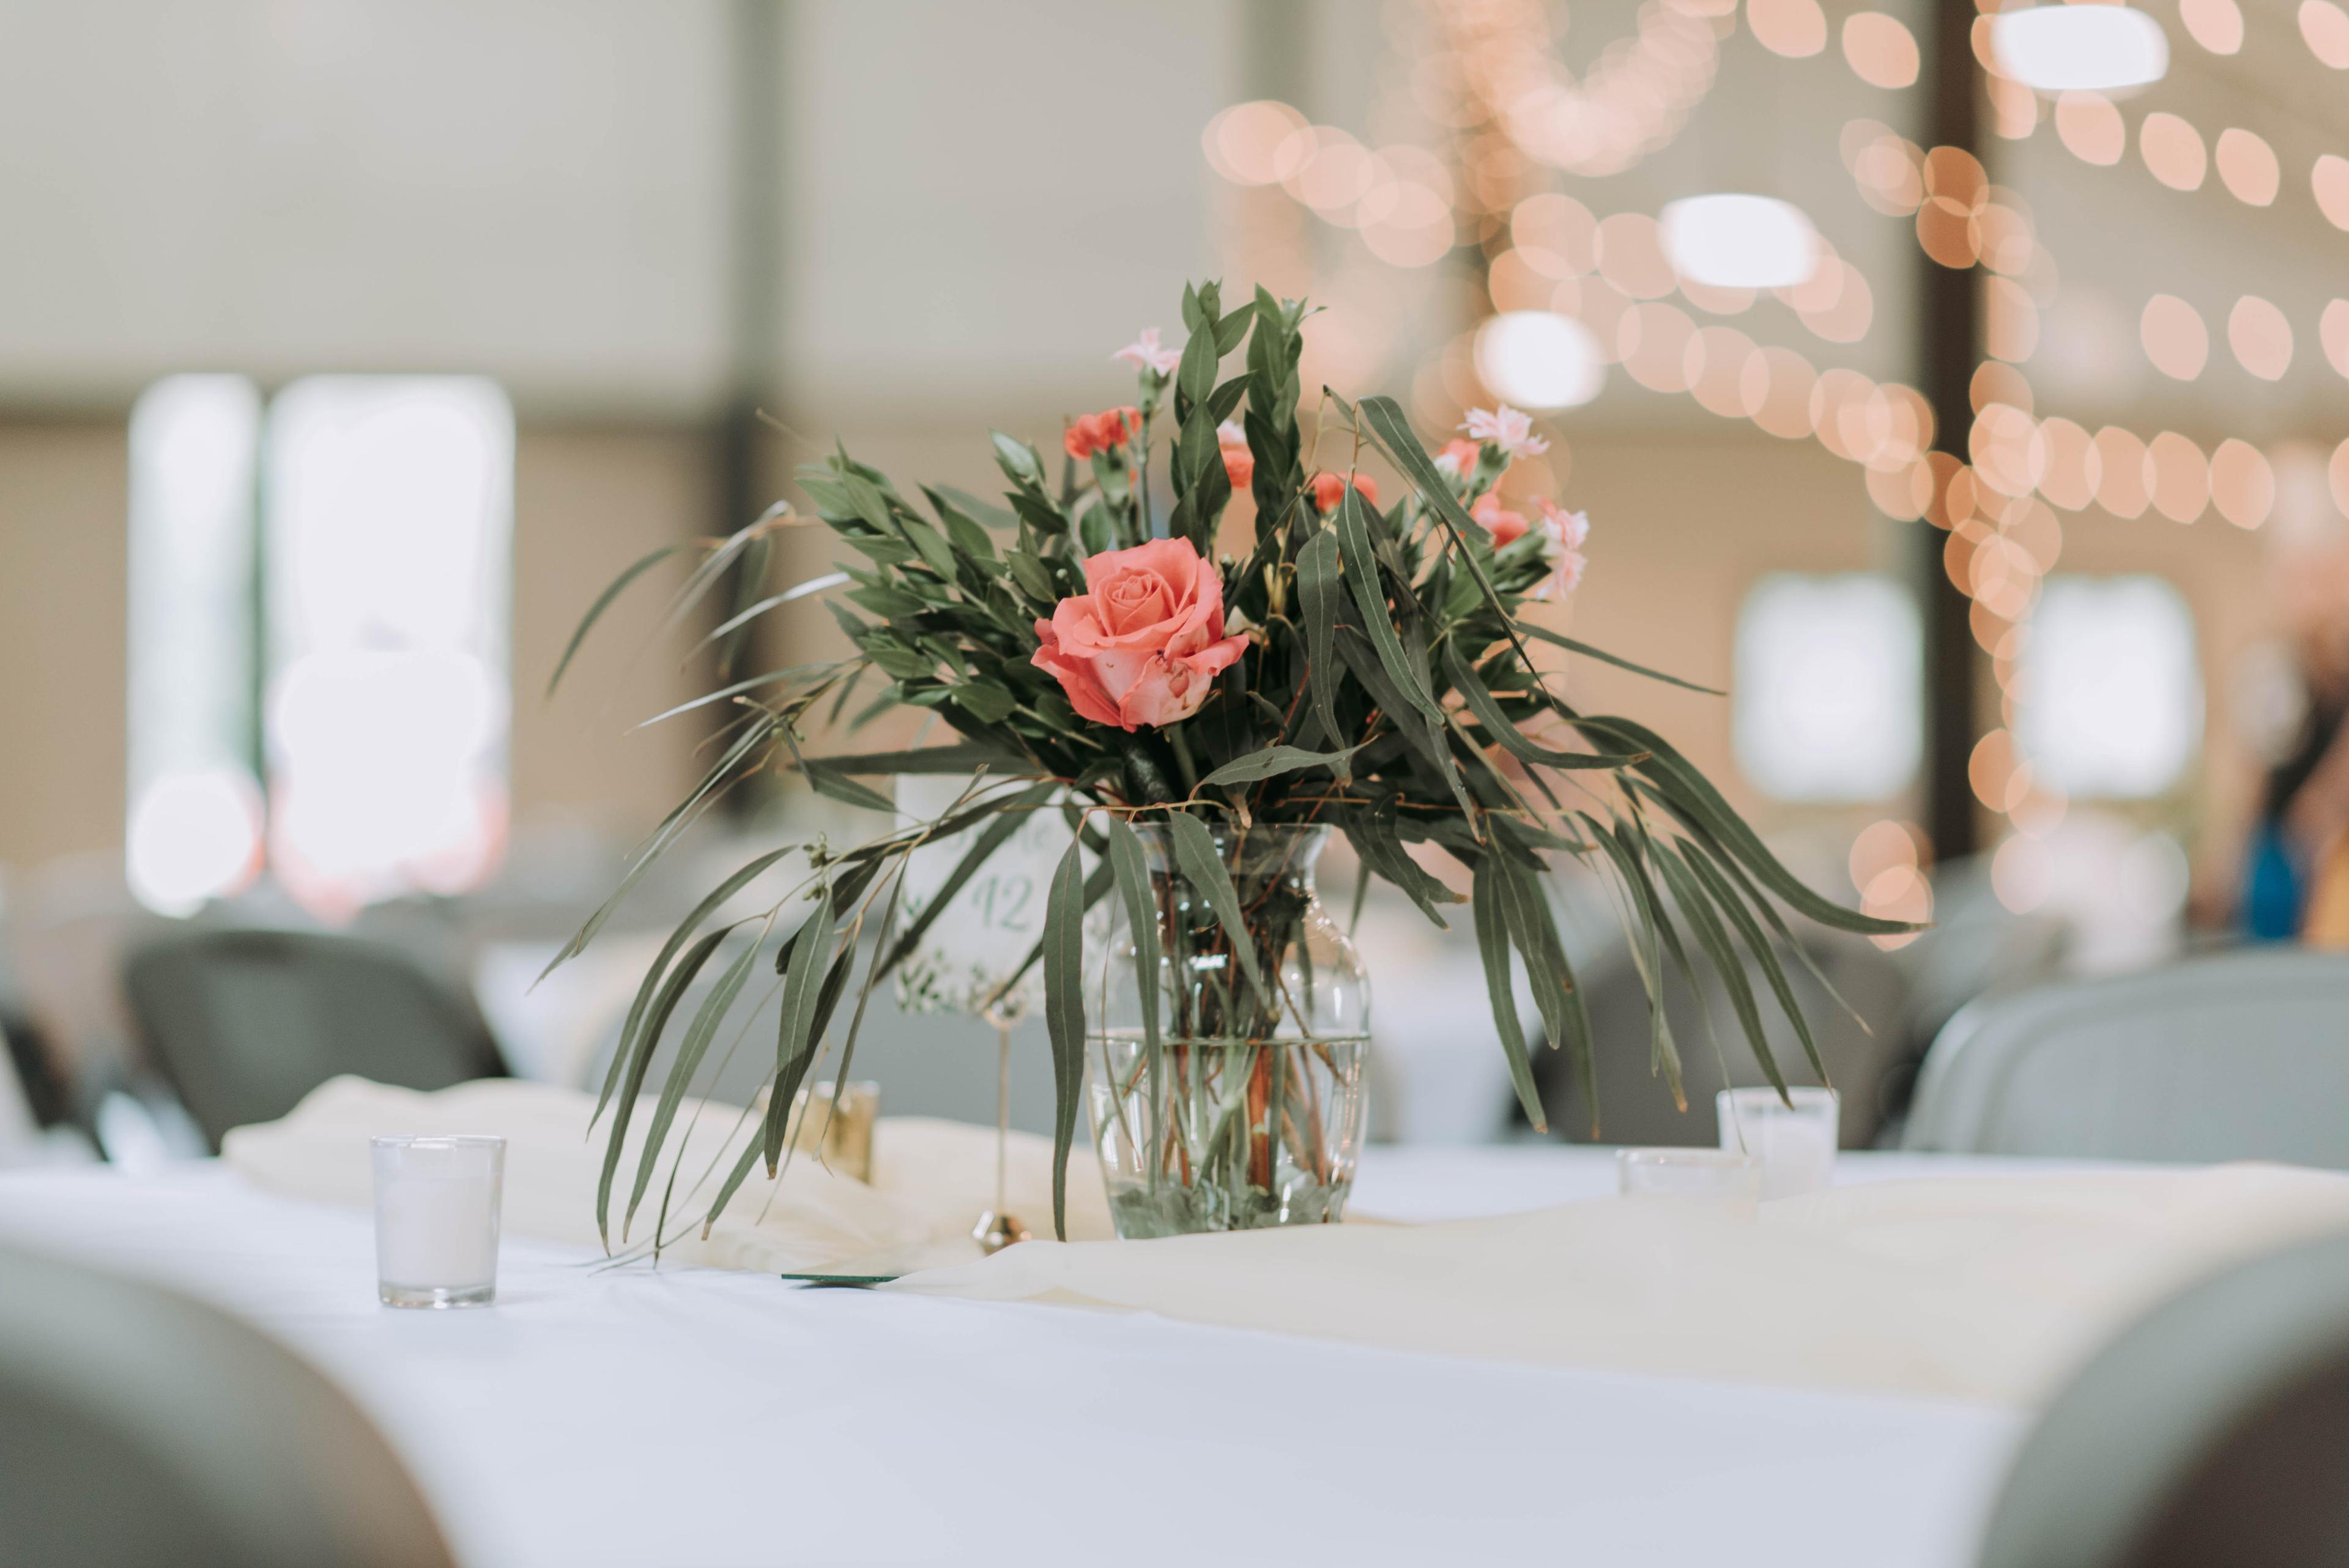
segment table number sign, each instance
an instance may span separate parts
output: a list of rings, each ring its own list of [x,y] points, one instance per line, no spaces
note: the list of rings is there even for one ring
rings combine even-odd
[[[919,945],[897,968],[899,1006],[906,1012],[959,1012],[986,1016],[988,1001],[1019,968],[1040,939],[1048,882],[1071,836],[1065,819],[1055,810],[1030,812],[1023,823],[953,896],[951,907],[929,925]],[[976,827],[949,838],[931,840],[911,853],[905,869],[901,917],[908,923],[932,905],[982,829]],[[908,826],[936,819],[949,811],[970,785],[967,777],[901,774],[895,788],[898,811]],[[1004,997],[1005,1023],[1018,1020],[1029,1004],[1026,983]]]

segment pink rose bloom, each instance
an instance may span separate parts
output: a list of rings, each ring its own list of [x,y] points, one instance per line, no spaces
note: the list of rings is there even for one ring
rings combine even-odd
[[[1081,717],[1133,731],[1141,725],[1164,726],[1190,717],[1208,697],[1215,677],[1238,659],[1246,645],[1245,636],[1225,637],[1220,576],[1187,540],[1165,539],[1091,556],[1082,563],[1089,592],[1061,600],[1050,619],[1035,622],[1040,646],[1031,662],[1055,677]]]
[[[1495,549],[1504,548],[1526,534],[1529,524],[1521,513],[1502,508],[1496,494],[1489,492],[1478,498],[1471,508],[1471,517],[1489,531]]]

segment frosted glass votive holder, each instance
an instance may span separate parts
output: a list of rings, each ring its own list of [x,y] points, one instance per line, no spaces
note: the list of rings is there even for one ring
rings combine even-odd
[[[1716,1098],[1721,1147],[1754,1156],[1762,1166],[1762,1199],[1772,1199],[1823,1189],[1831,1184],[1838,1139],[1840,1100],[1837,1090],[1798,1086],[1788,1091],[1791,1106],[1771,1087],[1752,1087],[1720,1090]]]
[[[485,1136],[378,1137],[371,1138],[379,1301],[385,1305],[408,1308],[449,1308],[490,1304],[495,1296],[505,1139]]]
[[[1624,1147],[1616,1152],[1619,1194],[1626,1199],[1678,1200],[1721,1208],[1733,1214],[1752,1217],[1760,1194],[1762,1171],[1760,1160],[1737,1152],[1695,1147]]]

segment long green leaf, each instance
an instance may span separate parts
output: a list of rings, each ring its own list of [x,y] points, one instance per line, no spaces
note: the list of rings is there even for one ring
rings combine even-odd
[[[611,1190],[628,1127],[653,1054],[667,1021],[687,989],[721,941],[735,928],[731,925],[715,929],[696,941],[665,981],[632,1052],[627,1055],[622,1090],[613,1107],[613,1120],[599,1178],[596,1205],[599,1235],[609,1251],[608,1215]]]
[[[1905,922],[1878,919],[1847,909],[1817,894],[1784,867],[1706,778],[1674,748],[1651,730],[1626,718],[1610,716],[1577,721],[1579,727],[1612,736],[1651,754],[1636,770],[1661,786],[1668,806],[1686,811],[1717,837],[1775,895],[1795,911],[1833,928],[1868,935],[1906,934],[1924,928]]]
[[[833,889],[828,885],[820,891],[815,907],[802,924],[785,981],[778,1024],[777,1080],[762,1131],[764,1158],[770,1176],[777,1175],[791,1096],[783,1086],[809,1054],[830,955],[828,941],[834,920]]]
[[[740,628],[765,613],[812,593],[820,592],[851,580],[847,573],[836,571],[806,580],[781,592],[761,599],[733,615],[703,637],[688,656]]]
[[[1154,1073],[1161,1042],[1157,966],[1162,944],[1146,857],[1140,837],[1122,816],[1112,812],[1105,816],[1106,857],[1111,865],[1118,891],[1125,906],[1130,934],[1136,954],[1137,989],[1143,1018],[1146,1046]],[[1154,1105],[1160,1103],[1154,1080]]]
[[[1734,888],[1710,862],[1699,847],[1686,847],[1682,858],[1753,956],[1781,1010],[1794,1028],[1813,1070],[1823,1085],[1829,1082],[1827,1072],[1806,1012],[1795,996],[1775,950]]]
[[[1325,528],[1314,535],[1299,553],[1296,567],[1300,606],[1304,613],[1309,660],[1308,677],[1315,715],[1324,737],[1334,742],[1341,736],[1335,706],[1341,679],[1334,633],[1340,610],[1341,551],[1335,533]]]
[[[1526,736],[1510,719],[1454,643],[1446,641],[1443,654],[1447,678],[1463,694],[1475,716],[1489,735],[1521,760],[1564,770],[1619,768],[1643,759],[1637,753],[1570,753],[1546,747]]]
[[[645,1016],[661,978],[677,953],[684,948],[702,921],[771,867],[805,846],[792,845],[761,855],[733,873],[706,898],[675,928],[644,977],[624,1021],[619,1044],[606,1075],[590,1126],[601,1116],[618,1083],[637,1028]]]
[[[1500,903],[1500,885],[1505,875],[1498,854],[1486,856],[1474,873],[1472,912],[1493,1015],[1519,1103],[1536,1130],[1547,1132],[1546,1113],[1533,1075],[1527,1049],[1515,999],[1509,938]]]
[[[1411,859],[1391,821],[1375,814],[1356,815],[1340,826],[1364,865],[1403,892],[1439,929],[1451,929],[1436,906],[1440,903],[1460,903],[1461,896]]]
[[[1723,983],[1741,1028],[1771,1085],[1785,1096],[1787,1084],[1771,1049],[1759,1009],[1744,968],[1703,890],[1669,843],[1651,839],[1649,852],[1670,890],[1680,912],[1687,921]]]
[[[1363,618],[1370,641],[1391,680],[1410,702],[1429,720],[1440,719],[1440,710],[1427,686],[1427,671],[1409,659],[1398,636],[1370,537],[1360,493],[1349,486],[1337,512],[1335,528],[1344,566],[1344,579]]]
[[[814,759],[832,771],[843,774],[955,774],[973,773],[983,767],[1000,769],[1008,764],[1019,773],[1030,774],[1036,771],[1034,763],[1008,749],[993,747],[976,742],[963,742],[937,747],[827,756]]]
[[[1342,783],[1350,779],[1350,762],[1361,745],[1328,752],[1312,751],[1284,744],[1268,746],[1226,763],[1199,781],[1202,787],[1250,783],[1307,768],[1328,767]]]
[[[1052,876],[1048,895],[1042,945],[1046,1020],[1054,1069],[1055,1095],[1052,1197],[1055,1236],[1066,1240],[1066,1169],[1073,1144],[1076,1117],[1081,1094],[1085,1026],[1082,995],[1083,916],[1085,901],[1081,841],[1072,839]]]
[[[1534,622],[1520,619],[1516,625],[1523,633],[1581,655],[1660,682],[1710,696],[1724,696],[1726,692],[1673,676],[1633,662]]]
[[[670,719],[763,687],[781,683],[795,683],[815,674],[828,674],[840,669],[836,663],[808,663],[767,672],[735,682],[678,705],[636,725],[631,732],[647,728]]]
[[[1207,826],[1195,815],[1180,811],[1170,813],[1166,826],[1178,867],[1188,881],[1206,893],[1239,965],[1259,995],[1264,994],[1264,981],[1235,888]]]
[[[753,940],[727,969],[696,1012],[669,1069],[640,1154],[639,1164],[624,1217],[622,1241],[626,1243],[634,1217],[644,1198],[670,1126],[692,1078],[723,1020],[739,995],[758,956],[760,942]]]
[[[607,608],[635,579],[669,556],[698,547],[688,543],[662,546],[636,560],[600,593],[575,628],[549,680],[545,694],[550,699],[588,633]]]

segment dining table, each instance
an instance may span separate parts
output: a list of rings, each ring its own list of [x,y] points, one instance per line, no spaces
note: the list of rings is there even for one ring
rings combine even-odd
[[[822,1563],[1572,1563],[1810,1568],[1956,1568],[1967,1563],[2030,1413],[2003,1404],[1523,1364],[1475,1353],[1437,1354],[1066,1305],[833,1288],[731,1270],[611,1265],[595,1250],[507,1235],[494,1306],[467,1311],[403,1312],[378,1304],[371,1215],[266,1190],[213,1160],[130,1172],[107,1167],[0,1172],[0,1239],[187,1292],[266,1332],[322,1371],[375,1421],[417,1478],[460,1562],[474,1568]],[[1361,1155],[1354,1210],[1406,1223],[1503,1214],[1608,1195],[1617,1180],[1609,1149],[1522,1143],[1494,1146],[1370,1146]],[[2034,1161],[1852,1151],[1837,1161],[1837,1181],[2030,1168]]]

